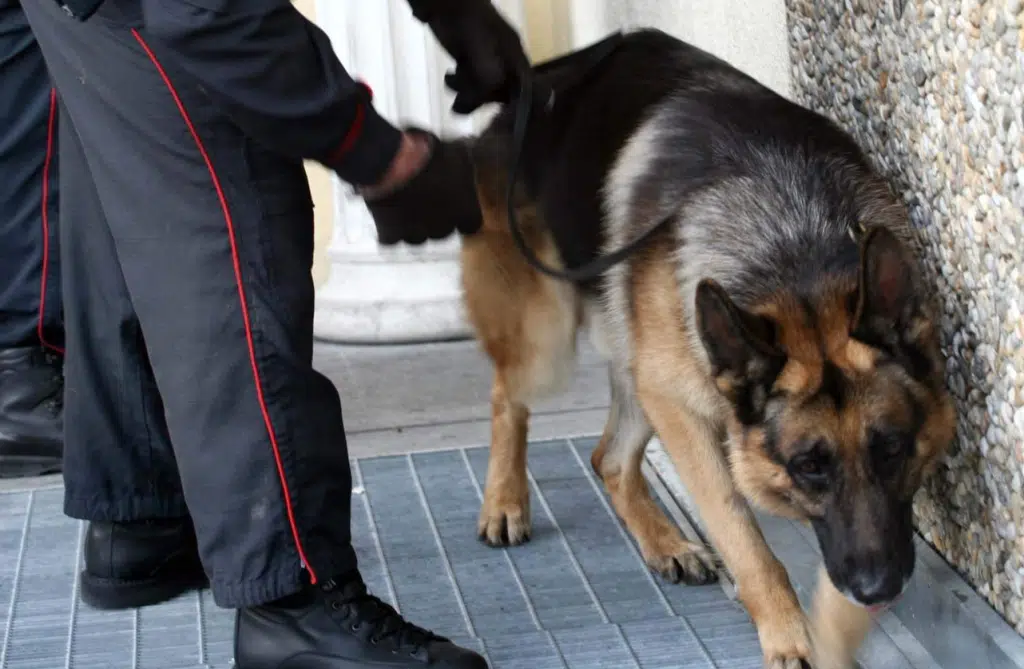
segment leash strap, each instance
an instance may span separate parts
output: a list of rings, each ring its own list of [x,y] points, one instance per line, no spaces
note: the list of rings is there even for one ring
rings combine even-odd
[[[534,92],[548,93],[548,103],[545,108],[548,112],[557,101],[554,90],[547,90],[533,79],[533,68],[526,68],[520,75],[520,94],[516,106],[513,134],[513,143],[506,202],[509,229],[517,248],[531,266],[545,275],[571,282],[581,282],[596,278],[615,265],[621,262],[638,249],[658,230],[674,217],[670,215],[659,220],[636,238],[617,250],[596,258],[578,267],[561,270],[546,266],[528,246],[519,225],[514,206],[514,193],[526,140],[526,134],[532,111]],[[621,39],[621,34],[617,34],[589,48],[597,53],[595,65],[611,54]],[[538,69],[554,65],[559,61],[554,61],[539,66]]]

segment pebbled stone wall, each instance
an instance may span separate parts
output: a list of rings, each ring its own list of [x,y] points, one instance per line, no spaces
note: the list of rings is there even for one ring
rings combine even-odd
[[[948,378],[958,402],[960,421],[957,443],[932,484],[920,495],[916,508],[920,531],[1020,633],[1024,633],[1024,490],[1024,217],[1024,10],[1021,0],[786,0],[794,98],[830,116],[856,135],[910,206],[920,245],[942,299],[944,347],[949,357]]]

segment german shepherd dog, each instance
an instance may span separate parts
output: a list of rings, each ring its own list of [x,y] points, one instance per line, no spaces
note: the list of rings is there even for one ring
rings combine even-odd
[[[609,365],[612,408],[591,462],[650,568],[672,582],[713,582],[720,557],[757,629],[768,669],[850,667],[876,611],[901,595],[914,569],[912,497],[955,435],[955,413],[945,383],[935,312],[910,246],[908,214],[850,137],[831,121],[774,93],[726,62],[657,30],[628,31],[608,55],[595,64],[585,50],[535,68],[535,79],[556,92],[555,102],[537,99],[525,142],[515,208],[525,239],[537,258],[552,268],[574,267],[619,248],[661,219],[667,221],[640,249],[593,281],[569,282],[548,276],[528,264],[510,237],[505,204],[515,109],[507,105],[470,144],[485,223],[460,249],[464,303],[479,343],[493,365],[491,450],[478,534],[493,546],[517,545],[531,537],[526,437],[531,404],[568,384],[580,329],[586,328]],[[766,544],[750,507],[811,523],[824,557],[811,617],[805,617],[784,568]],[[654,503],[640,469],[645,445],[658,435],[699,509],[714,550],[687,540]]]

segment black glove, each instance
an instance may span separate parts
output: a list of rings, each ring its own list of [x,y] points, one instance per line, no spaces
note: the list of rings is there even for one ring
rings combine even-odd
[[[430,145],[430,155],[421,170],[397,189],[375,198],[366,198],[365,202],[376,225],[380,245],[392,245],[403,242],[419,246],[429,239],[439,240],[449,236],[457,231],[465,236],[474,233],[482,226],[482,217],[468,145],[463,141],[443,141],[428,131],[416,128],[406,128],[404,132],[415,133],[426,137]]]
[[[445,77],[445,84],[457,94],[451,110],[460,114],[469,114],[482,105],[491,102],[506,103],[516,94],[520,81],[520,73],[529,68],[530,64],[517,33],[495,8],[490,0],[409,0],[415,16],[427,24],[441,45],[456,62],[456,70]]]

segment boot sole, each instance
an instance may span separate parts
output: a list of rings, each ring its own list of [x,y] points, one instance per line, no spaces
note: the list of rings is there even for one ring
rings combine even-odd
[[[169,601],[192,590],[201,590],[210,586],[207,576],[201,570],[198,572],[184,573],[174,577],[144,579],[135,581],[100,578],[83,571],[80,580],[80,595],[83,602],[92,608],[102,610],[113,610],[134,609],[151,606]]]
[[[63,471],[61,459],[50,456],[4,455],[0,457],[0,479],[6,479],[25,478],[57,474]]]

